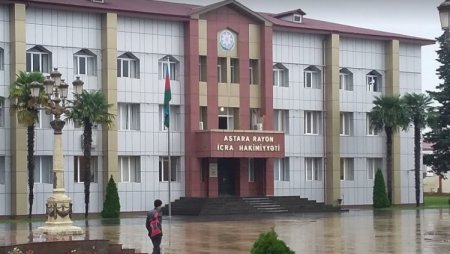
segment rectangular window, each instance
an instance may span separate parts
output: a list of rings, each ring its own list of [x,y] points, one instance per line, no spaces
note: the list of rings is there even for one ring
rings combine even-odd
[[[176,105],[170,105],[169,112],[169,126],[171,131],[173,131],[177,132],[181,130],[181,119],[180,106]],[[166,130],[167,128],[164,124],[164,110],[163,105],[160,105],[160,111],[159,109],[160,115],[160,130]]]
[[[77,75],[84,75],[95,76],[96,74],[96,60],[94,56],[84,55],[74,55],[74,74]]]
[[[343,136],[348,136],[352,134],[353,124],[353,113],[345,112],[344,113],[340,113],[340,135]]]
[[[49,73],[49,54],[44,52],[38,52],[32,51],[34,52],[27,52],[26,55],[26,70],[27,72],[31,72],[36,71],[44,73]]]
[[[46,183],[50,184],[53,183],[53,157],[51,156],[35,156],[34,163],[35,163],[34,170],[34,183]]]
[[[262,126],[260,114],[260,109],[258,108],[251,108],[250,111],[250,129],[253,130],[262,130]]]
[[[307,134],[316,135],[320,134],[321,122],[321,112],[315,111],[305,111],[304,114],[304,133]]]
[[[0,156],[0,184],[5,184],[6,180],[6,171],[5,156]]]
[[[218,58],[217,69],[217,77],[218,83],[226,83],[227,81],[227,59],[224,57],[220,57]]]
[[[139,183],[141,180],[141,176],[140,157],[138,156],[119,156],[118,159],[119,168],[121,176],[121,182],[135,182]]]
[[[322,158],[305,158],[305,166],[306,180],[309,181],[321,181],[322,179],[322,171],[323,173],[322,164]]]
[[[207,61],[206,56],[199,56],[199,81],[202,82],[206,82],[207,80]]]
[[[138,104],[118,103],[119,116],[120,130],[140,130],[140,105]]]
[[[379,169],[381,169],[382,163],[382,159],[380,158],[367,158],[367,176],[369,180],[374,180],[376,171]]]
[[[354,180],[354,163],[353,158],[341,158],[340,161],[340,178],[341,180],[352,181]]]
[[[309,88],[320,89],[319,76],[319,72],[317,71],[304,71],[304,86],[305,88]]]
[[[288,87],[288,84],[286,76],[287,73],[286,70],[279,68],[274,68],[273,71],[273,86],[284,87]]]
[[[254,59],[250,59],[249,66],[249,83],[252,84],[259,84],[259,75],[258,60]]]
[[[274,162],[274,177],[276,181],[288,181],[290,180],[289,171],[289,158],[285,157],[287,158],[279,159],[275,159]]]
[[[159,181],[162,182],[167,182],[169,179],[169,162],[168,157],[159,157]],[[180,157],[171,157],[171,163],[170,167],[171,177],[171,181],[177,181],[177,174],[180,163]]]
[[[218,121],[219,121],[218,125],[219,129],[231,130],[235,130],[235,126],[238,126],[237,119],[238,114],[238,110],[237,108],[219,107],[218,114]]]
[[[199,130],[206,130],[208,129],[208,125],[207,108],[206,106],[201,106],[200,109],[200,115]]]
[[[379,132],[377,131],[373,128],[371,128],[370,123],[370,118],[369,114],[366,114],[366,117],[367,135],[371,136],[375,136],[379,135]]]
[[[381,92],[381,89],[380,80],[379,76],[375,75],[367,75],[366,78],[367,85],[368,91],[375,92]]]
[[[159,65],[159,75],[161,80],[165,80],[166,78],[167,67],[170,66],[169,71],[169,76],[170,80],[178,80],[178,72],[177,67],[178,69],[178,63],[172,60],[167,61],[167,59],[165,60],[160,60]]]
[[[5,103],[4,99],[0,96],[0,127],[5,127]]]
[[[353,90],[352,83],[352,76],[350,74],[346,73],[340,73],[340,77],[339,81],[340,81],[339,85],[339,89],[342,90],[352,91]]]
[[[51,129],[52,128],[50,122],[53,121],[53,115],[49,113],[46,112],[46,110],[40,110],[39,113],[39,122],[37,126],[39,128],[47,129]]]
[[[127,58],[118,58],[117,61],[117,77],[140,78],[139,77],[139,61],[135,59]]]
[[[4,69],[4,51],[1,47],[0,49],[0,71],[3,71]]]
[[[255,159],[249,158],[248,161],[248,170],[249,180],[247,181],[251,182],[255,182]]]
[[[286,134],[289,133],[289,110],[282,110],[274,109],[273,114],[273,122],[274,130],[278,131],[282,131],[286,133]]]
[[[85,180],[84,166],[87,161],[84,156],[74,156],[74,182],[79,183],[83,183]],[[92,156],[90,162],[90,181],[96,183],[98,182],[98,157]]]
[[[235,58],[231,58],[230,61],[230,69],[231,79],[231,83],[239,83],[239,59]]]

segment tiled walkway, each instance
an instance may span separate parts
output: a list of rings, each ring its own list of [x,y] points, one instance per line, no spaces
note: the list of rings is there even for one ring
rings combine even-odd
[[[433,210],[403,210],[375,212],[371,210],[352,210],[346,213],[284,214],[273,216],[232,216],[210,217],[183,217],[173,216],[170,220],[165,216],[163,223],[164,234],[162,246],[165,254],[202,253],[224,253],[228,254],[249,253],[253,243],[261,232],[266,231],[273,227],[278,234],[280,239],[284,240],[296,253],[431,253],[450,253],[450,209],[435,209]],[[76,238],[81,239],[107,239],[115,243],[122,243],[124,247],[137,249],[142,252],[151,253],[151,243],[146,234],[144,223],[145,217],[123,219],[116,221],[89,220],[87,227],[84,220],[75,221],[75,225],[83,227],[86,231],[86,235]],[[35,241],[45,241],[45,237],[35,234],[30,234],[29,225],[25,223],[19,224],[12,224],[0,223],[0,245],[5,245]],[[34,222],[31,226],[32,231],[43,224]]]

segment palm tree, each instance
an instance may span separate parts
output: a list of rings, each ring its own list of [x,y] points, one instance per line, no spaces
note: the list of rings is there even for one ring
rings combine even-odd
[[[414,126],[414,161],[415,183],[415,189],[416,205],[418,208],[420,201],[420,169],[421,147],[421,130],[426,126],[427,122],[427,114],[432,107],[430,105],[432,101],[430,97],[425,94],[408,93],[403,96],[405,102],[408,114],[409,120]]]
[[[115,116],[111,114],[107,111],[112,105],[107,103],[106,97],[104,95],[101,91],[94,91],[90,92],[83,90],[82,94],[78,96],[78,100],[74,105],[73,109],[68,113],[67,118],[70,121],[83,125],[83,151],[84,157],[83,159],[85,163],[82,163],[82,170],[84,178],[85,209],[85,217],[87,219],[89,208],[91,173],[90,164],[91,159],[92,137],[92,128],[94,123],[106,125],[108,127],[110,126]]]
[[[17,113],[18,122],[26,126],[27,128],[27,160],[28,180],[29,194],[28,198],[29,204],[29,212],[28,217],[31,218],[32,214],[32,209],[34,197],[33,189],[34,185],[34,149],[35,125],[39,120],[39,111],[38,104],[44,104],[47,102],[47,98],[42,87],[40,95],[37,99],[31,96],[31,82],[36,81],[42,83],[44,79],[43,73],[35,72],[28,73],[21,71],[17,76],[16,81],[9,87],[9,98],[11,102],[11,110]]]
[[[381,95],[383,96],[376,96],[373,102],[374,106],[369,114],[370,122],[370,127],[377,131],[384,130],[386,135],[386,165],[388,196],[391,203],[392,203],[392,147],[393,135],[398,131],[400,127],[405,128],[407,127],[408,121],[406,112],[404,108],[404,103],[399,95],[389,96]]]

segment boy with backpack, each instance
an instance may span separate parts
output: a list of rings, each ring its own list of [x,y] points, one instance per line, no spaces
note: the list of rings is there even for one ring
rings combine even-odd
[[[162,201],[158,199],[157,198],[154,202],[154,209],[148,212],[147,214],[146,223],[146,227],[148,231],[148,234],[152,242],[153,246],[153,250],[152,254],[160,254],[160,246],[162,238],[162,213],[161,209]]]

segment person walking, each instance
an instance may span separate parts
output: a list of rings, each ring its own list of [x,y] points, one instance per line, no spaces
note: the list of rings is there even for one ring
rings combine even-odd
[[[161,209],[162,201],[158,199],[157,198],[154,202],[154,209],[148,212],[147,214],[146,223],[146,227],[148,231],[148,234],[152,242],[153,246],[153,250],[152,254],[160,254],[161,252],[160,247],[162,239],[163,234],[162,231],[162,213]]]

